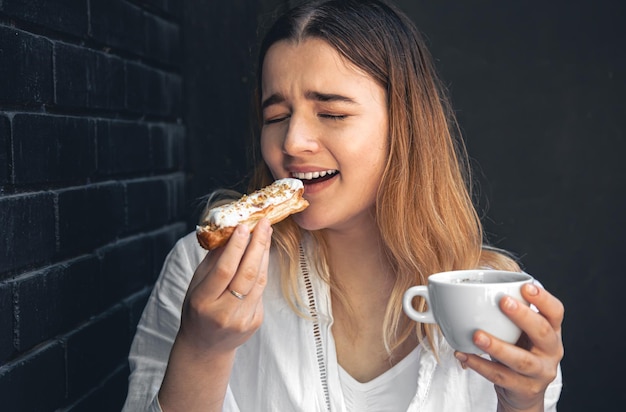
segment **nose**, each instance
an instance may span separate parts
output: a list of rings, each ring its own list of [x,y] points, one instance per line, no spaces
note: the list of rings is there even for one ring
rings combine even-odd
[[[319,149],[319,143],[316,137],[316,131],[311,121],[304,116],[293,113],[290,118],[289,123],[283,142],[282,149],[285,154],[294,156],[296,155],[308,153],[313,153]]]

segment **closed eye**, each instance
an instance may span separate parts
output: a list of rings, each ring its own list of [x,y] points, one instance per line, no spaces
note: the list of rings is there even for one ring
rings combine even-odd
[[[342,120],[348,117],[347,115],[343,115],[325,114],[319,114],[318,116],[325,119],[338,120]]]
[[[265,124],[263,125],[268,125],[278,123],[283,121],[289,118],[289,116],[281,116],[283,117],[278,117],[269,119],[265,119],[263,123]]]

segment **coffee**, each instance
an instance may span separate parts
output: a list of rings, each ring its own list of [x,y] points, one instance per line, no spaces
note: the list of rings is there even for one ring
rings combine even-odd
[[[476,284],[504,283],[511,282],[516,282],[524,279],[522,276],[521,278],[508,275],[503,276],[503,275],[497,273],[489,274],[488,273],[486,277],[483,271],[480,276],[474,277],[470,277],[459,279],[451,279],[450,282],[453,283]]]

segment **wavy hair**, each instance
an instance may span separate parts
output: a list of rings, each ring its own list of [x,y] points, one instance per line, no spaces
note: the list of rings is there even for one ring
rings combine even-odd
[[[308,2],[291,10],[277,20],[267,33],[260,47],[257,74],[256,106],[259,128],[261,124],[260,110],[261,70],[266,53],[273,44],[282,40],[297,42],[313,37],[325,41],[349,62],[368,74],[386,90],[389,125],[389,153],[377,194],[375,216],[385,252],[395,274],[395,283],[386,310],[384,326],[385,346],[390,354],[414,332],[421,342],[425,339],[436,352],[437,326],[413,323],[402,312],[402,295],[409,286],[426,284],[429,275],[440,271],[484,267],[520,270],[514,259],[502,251],[483,245],[483,229],[472,200],[471,189],[472,185],[465,148],[445,90],[437,76],[431,57],[420,34],[412,22],[393,5],[377,0],[331,0]],[[304,232],[290,218],[275,226],[273,241],[279,256],[283,293],[295,310],[304,313],[297,289],[298,251]],[[342,291],[329,272],[323,235],[318,232],[313,234],[316,270],[329,283],[336,298],[345,299]],[[256,166],[248,189],[253,190],[270,183],[273,179],[260,154],[258,135],[253,143]],[[416,304],[421,311],[426,307],[423,300]]]

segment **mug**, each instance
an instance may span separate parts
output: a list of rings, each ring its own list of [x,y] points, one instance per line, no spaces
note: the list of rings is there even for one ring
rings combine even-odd
[[[403,298],[403,309],[409,318],[422,323],[438,323],[444,337],[453,348],[461,352],[479,354],[483,353],[472,341],[473,334],[480,329],[508,343],[516,343],[522,332],[500,309],[499,302],[503,296],[508,295],[527,305],[529,304],[521,297],[521,285],[533,282],[533,277],[525,273],[496,270],[457,270],[434,274],[428,277],[428,286],[413,286],[406,291]],[[418,296],[425,298],[428,309],[423,312],[417,311],[412,304],[413,298]]]

